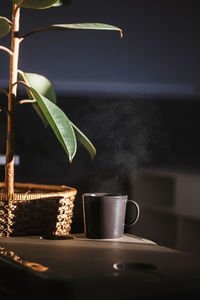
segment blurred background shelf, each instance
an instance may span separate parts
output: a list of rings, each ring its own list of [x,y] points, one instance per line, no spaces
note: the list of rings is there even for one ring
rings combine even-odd
[[[187,169],[187,171],[176,169],[169,169],[165,168],[142,168],[137,171],[134,178],[134,185],[133,198],[140,204],[141,210],[141,216],[140,220],[132,230],[132,233],[141,235],[149,238],[162,245],[189,252],[200,254],[200,241],[199,237],[200,227],[200,173],[195,170],[191,170]]]

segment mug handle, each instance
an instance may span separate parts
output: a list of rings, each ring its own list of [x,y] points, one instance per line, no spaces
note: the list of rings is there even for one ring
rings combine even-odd
[[[127,200],[127,202],[129,202],[136,207],[137,213],[135,219],[133,219],[133,221],[129,224],[125,224],[125,227],[132,227],[135,223],[136,225],[137,220],[138,221],[140,214],[140,209],[138,204],[136,204],[138,203],[132,200]]]

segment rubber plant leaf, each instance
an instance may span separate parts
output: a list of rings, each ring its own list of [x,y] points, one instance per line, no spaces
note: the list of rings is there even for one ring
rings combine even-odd
[[[0,16],[0,38],[2,38],[8,34],[10,32],[11,26],[7,21],[7,18],[3,17]]]
[[[61,6],[66,7],[66,6],[71,4],[72,2],[69,0],[58,0],[53,6],[53,7],[57,7]]]
[[[33,88],[40,94],[45,97],[49,100],[55,104],[56,104],[56,93],[54,88],[50,81],[44,76],[38,74],[32,73],[26,73],[21,71],[20,70],[19,75],[25,82],[28,86]],[[49,126],[48,125],[48,123],[40,108],[39,104],[36,102],[32,104],[37,114],[38,114],[42,121],[45,127]],[[29,90],[27,88],[27,92],[30,99],[32,99],[32,97],[30,94]]]
[[[101,23],[75,23],[73,24],[55,24],[44,27],[38,28],[21,36],[21,38],[25,38],[35,33],[41,32],[44,31],[55,31],[82,30],[104,30],[119,31],[122,38],[122,30],[119,28],[115,26],[107,24]]]
[[[93,159],[96,154],[96,150],[92,143],[91,142],[80,130],[81,129],[79,129],[71,122],[72,127],[73,125],[74,131],[76,135],[77,140],[84,146],[89,153],[92,159]]]
[[[58,0],[24,0],[24,1],[21,5],[21,7],[35,9],[44,9],[52,7]],[[11,1],[15,4],[19,4],[21,0],[13,0]]]
[[[60,143],[64,149],[68,156],[70,163],[74,157],[76,153],[77,147],[77,143],[75,134],[72,126],[71,123],[63,111],[55,104],[37,92],[34,88],[30,87],[30,90],[37,102],[46,119],[57,137]]]

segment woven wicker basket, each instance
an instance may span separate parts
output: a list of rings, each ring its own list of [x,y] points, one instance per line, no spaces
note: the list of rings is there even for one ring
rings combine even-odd
[[[4,193],[4,183],[0,183],[0,237],[13,236],[35,235],[46,236],[67,236],[71,229],[74,201],[77,191],[73,188],[65,186],[42,185],[36,184],[29,184],[15,183],[15,193],[11,194]]]

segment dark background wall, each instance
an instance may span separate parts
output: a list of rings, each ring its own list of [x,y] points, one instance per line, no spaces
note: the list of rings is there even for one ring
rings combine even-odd
[[[187,1],[158,1],[152,0],[128,1],[109,1],[103,0],[99,3],[92,0],[72,0],[73,4],[67,8],[38,11],[23,9],[21,23],[23,33],[46,24],[85,22],[101,22],[113,24],[123,29],[124,36],[121,40],[118,32],[48,32],[38,34],[26,39],[21,47],[20,69],[45,75],[51,80],[57,90],[58,104],[75,124],[92,140],[97,150],[97,157],[92,162],[86,150],[79,146],[78,152],[71,166],[64,152],[49,128],[45,129],[30,105],[23,105],[17,108],[16,133],[16,152],[20,157],[20,165],[16,167],[16,180],[21,181],[71,185],[78,188],[73,226],[73,231],[79,231],[82,225],[81,193],[87,191],[106,191],[131,193],[134,173],[140,165],[178,164],[182,167],[193,163],[198,169],[200,158],[199,118],[200,104],[199,100],[200,60],[200,35],[199,2],[195,0]],[[0,52],[0,86],[7,88],[8,70],[8,55]],[[1,114],[0,127],[1,138],[0,153],[5,154],[5,115]],[[1,0],[1,15],[10,16],[10,1]],[[9,46],[9,37],[1,40],[2,44]],[[19,87],[19,96],[24,97],[24,89]],[[5,97],[1,96],[1,105],[7,104]],[[1,166],[1,179],[3,180],[4,170]]]
[[[35,28],[51,24],[61,23],[98,22],[113,24],[123,29],[124,36],[121,40],[118,32],[71,32],[61,33],[49,32],[34,35],[26,40],[21,47],[20,68],[26,71],[44,74],[54,83],[59,92],[84,92],[101,91],[113,93],[144,94],[182,94],[199,95],[200,65],[200,47],[199,36],[200,32],[199,7],[199,0],[168,1],[150,0],[139,0],[109,1],[103,0],[99,3],[92,0],[73,0],[71,6],[62,9],[58,8],[43,10],[34,10],[26,9],[22,10],[21,27],[23,32],[27,32]],[[0,81],[7,80],[7,56],[1,53],[1,70]],[[10,0],[1,0],[1,14],[10,17]],[[4,38],[6,44],[9,38]]]

